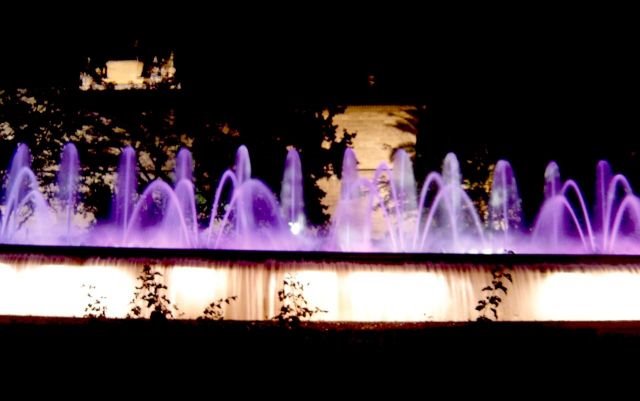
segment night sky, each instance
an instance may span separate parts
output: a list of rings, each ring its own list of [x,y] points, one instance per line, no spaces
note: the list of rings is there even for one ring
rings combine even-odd
[[[304,18],[284,17],[254,21],[212,12],[198,19],[143,16],[76,21],[71,17],[61,20],[36,20],[23,24],[14,21],[5,25],[0,40],[0,84],[5,85],[47,85],[53,83],[76,83],[79,70],[87,56],[128,57],[139,51],[153,52],[157,48],[176,48],[180,78],[195,92],[211,92],[217,97],[256,99],[273,98],[284,101],[342,100],[347,101],[428,101],[456,116],[456,120],[476,120],[475,125],[485,129],[488,121],[499,131],[509,130],[514,118],[526,125],[557,130],[577,130],[604,123],[618,127],[627,126],[628,114],[636,108],[639,82],[634,28],[612,22],[605,25],[599,20],[537,20],[503,19],[499,25],[478,20],[432,25],[431,18],[415,16],[407,9],[405,13],[379,13],[371,20],[353,15],[308,21]],[[376,84],[372,89],[367,80],[373,74]]]
[[[617,13],[611,18],[595,9],[587,16],[580,10],[511,10],[486,10],[449,14],[446,21],[437,14],[405,8],[397,8],[348,12],[327,5],[324,10],[252,9],[250,13],[232,13],[224,9],[211,10],[183,9],[130,10],[126,15],[86,12],[87,18],[52,19],[44,15],[25,22],[9,18],[0,39],[0,86],[76,86],[79,72],[87,57],[126,58],[140,52],[152,53],[166,48],[175,49],[177,71],[186,94],[214,106],[238,103],[304,104],[309,103],[427,103],[433,111],[433,139],[449,137],[468,143],[500,143],[504,147],[530,145],[547,158],[557,158],[557,145],[566,156],[567,148],[574,147],[573,157],[589,153],[589,159],[607,157],[607,147],[637,146],[639,129],[640,84],[635,25],[621,20],[625,13]],[[569,146],[558,146],[560,142],[575,143]]]

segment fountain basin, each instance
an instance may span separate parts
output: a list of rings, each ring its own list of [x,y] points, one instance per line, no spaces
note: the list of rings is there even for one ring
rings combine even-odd
[[[600,255],[516,255],[426,254],[250,251],[191,249],[165,249],[0,245],[0,315],[82,317],[88,303],[87,286],[94,286],[93,298],[102,297],[108,318],[125,317],[131,308],[131,302],[143,265],[148,264],[161,273],[169,299],[179,307],[180,318],[191,319],[201,316],[206,306],[216,299],[237,296],[238,300],[225,307],[225,320],[267,320],[276,315],[280,307],[278,292],[282,288],[285,275],[290,274],[305,285],[304,296],[310,307],[318,307],[328,312],[314,315],[313,320],[344,321],[425,321],[442,322],[475,320],[479,315],[475,307],[487,294],[481,290],[491,283],[491,273],[497,266],[508,270],[513,275],[513,283],[505,282],[508,294],[500,294],[502,301],[498,308],[499,321],[603,321],[640,320],[640,256]]]

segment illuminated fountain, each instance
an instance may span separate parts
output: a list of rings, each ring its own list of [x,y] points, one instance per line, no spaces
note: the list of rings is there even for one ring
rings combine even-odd
[[[228,309],[227,318],[259,320],[274,316],[279,308],[277,294],[285,275],[291,273],[307,284],[306,299],[329,312],[316,317],[331,320],[467,321],[478,317],[474,308],[496,265],[512,270],[514,281],[500,309],[501,320],[639,320],[640,312],[639,238],[640,202],[623,175],[613,175],[607,162],[599,162],[596,171],[596,195],[594,215],[575,181],[562,181],[558,166],[551,162],[545,172],[545,200],[532,227],[523,227],[516,179],[508,161],[496,162],[487,220],[480,219],[473,202],[461,187],[462,177],[455,154],[446,155],[442,173],[430,172],[418,193],[410,159],[404,151],[395,152],[393,168],[381,163],[371,180],[358,175],[356,154],[349,148],[344,155],[340,199],[328,230],[309,227],[304,213],[302,186],[302,164],[296,150],[288,151],[279,198],[253,174],[247,148],[239,147],[234,167],[221,175],[210,210],[224,212],[212,215],[203,226],[197,217],[191,153],[183,148],[177,156],[173,184],[156,179],[139,193],[135,151],[129,147],[122,151],[115,187],[111,219],[84,228],[79,222],[76,213],[80,161],[74,145],[68,144],[63,148],[55,197],[45,198],[30,164],[29,148],[20,144],[8,170],[0,230],[0,294],[0,314],[82,316],[87,303],[85,285],[93,285],[106,300],[108,317],[125,316],[142,266],[151,263],[162,273],[173,299],[188,318],[197,317],[212,300],[237,295],[239,301]],[[375,218],[382,221],[383,230],[373,228]]]

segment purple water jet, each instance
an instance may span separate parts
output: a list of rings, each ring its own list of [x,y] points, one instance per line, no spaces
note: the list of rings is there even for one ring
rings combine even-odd
[[[285,165],[285,170],[283,178],[280,198],[285,219],[290,228],[291,232],[296,235],[300,234],[306,227],[306,218],[304,212],[303,185],[302,168],[300,158],[298,152],[291,148],[287,154]]]
[[[57,197],[60,208],[64,216],[63,218],[66,223],[66,235],[70,241],[72,219],[76,202],[78,180],[80,167],[77,149],[73,144],[66,144],[63,149],[58,176],[58,192]]]
[[[296,150],[291,148],[287,154],[279,198],[258,178],[252,178],[250,155],[245,146],[238,148],[234,167],[224,173],[218,181],[206,227],[199,223],[195,184],[193,180],[194,162],[188,149],[181,149],[176,158],[173,186],[157,179],[145,188],[138,188],[135,150],[130,147],[123,149],[115,181],[112,216],[109,221],[95,222],[87,228],[76,227],[80,162],[75,146],[64,145],[58,176],[57,189],[51,199],[41,191],[36,176],[30,166],[30,155],[27,146],[19,145],[12,160],[6,181],[0,228],[0,241],[6,243],[69,245],[102,245],[133,247],[205,248],[376,252],[515,253],[637,253],[636,236],[640,222],[640,200],[634,195],[627,179],[619,174],[613,175],[607,162],[599,162],[596,168],[596,194],[594,204],[591,208],[574,180],[563,181],[557,163],[550,163],[545,172],[544,200],[533,226],[523,226],[522,209],[514,171],[506,160],[495,164],[487,214],[480,216],[473,201],[463,189],[462,171],[455,155],[449,153],[444,160],[442,173],[431,172],[419,188],[414,179],[411,160],[403,150],[396,151],[391,167],[382,162],[371,179],[359,175],[356,153],[347,148],[342,165],[340,197],[329,226],[324,229],[309,227],[304,212],[303,165]]]
[[[210,215],[198,218],[193,158],[186,148],[178,152],[172,184],[158,179],[143,187],[138,187],[135,151],[129,146],[122,151],[116,177],[111,218],[82,228],[78,223],[80,162],[74,146],[65,145],[55,191],[43,192],[32,168],[28,147],[20,144],[12,160],[6,182],[0,233],[0,258],[0,314],[81,316],[86,302],[83,284],[96,284],[97,291],[106,295],[110,317],[124,317],[142,265],[154,263],[164,276],[171,295],[188,318],[196,317],[211,300],[237,294],[240,300],[228,316],[233,319],[263,319],[277,313],[278,286],[287,273],[311,284],[304,291],[309,300],[330,312],[320,319],[363,321],[397,320],[463,321],[476,318],[474,306],[496,265],[510,265],[515,279],[502,308],[501,320],[585,320],[640,319],[639,257],[594,255],[606,253],[639,254],[640,202],[623,176],[613,174],[605,161],[596,166],[596,199],[591,208],[575,180],[562,180],[557,163],[550,163],[545,172],[544,201],[532,227],[524,225],[515,174],[506,160],[495,163],[488,206],[481,216],[463,187],[463,174],[455,154],[446,155],[442,172],[430,172],[421,185],[416,184],[409,155],[398,150],[391,165],[382,162],[370,179],[359,173],[356,155],[350,148],[344,154],[339,201],[327,227],[310,227],[304,213],[303,164],[294,148],[288,151],[279,196],[252,174],[248,149],[239,147],[234,166],[222,174],[215,187]],[[492,252],[500,255],[469,255]],[[592,255],[546,255],[552,253]]]
[[[136,157],[134,149],[129,146],[122,150],[119,167],[117,171],[117,178],[116,182],[114,204],[112,212],[115,224],[121,228],[123,236],[126,231],[133,207],[137,197],[137,178]]]

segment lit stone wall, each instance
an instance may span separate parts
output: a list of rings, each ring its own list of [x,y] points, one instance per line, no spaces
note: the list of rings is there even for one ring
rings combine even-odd
[[[334,122],[338,127],[338,132],[343,132],[344,128],[351,133],[357,133],[353,145],[358,161],[359,172],[361,176],[371,178],[376,168],[381,162],[385,162],[391,167],[390,157],[394,149],[403,144],[415,145],[416,138],[415,131],[411,132],[416,121],[412,121],[410,112],[416,107],[407,105],[353,105],[347,107],[344,113],[334,117]],[[332,214],[339,197],[340,189],[340,183],[336,175],[330,178],[321,180],[318,185],[327,193],[322,203],[330,207],[328,212]]]

